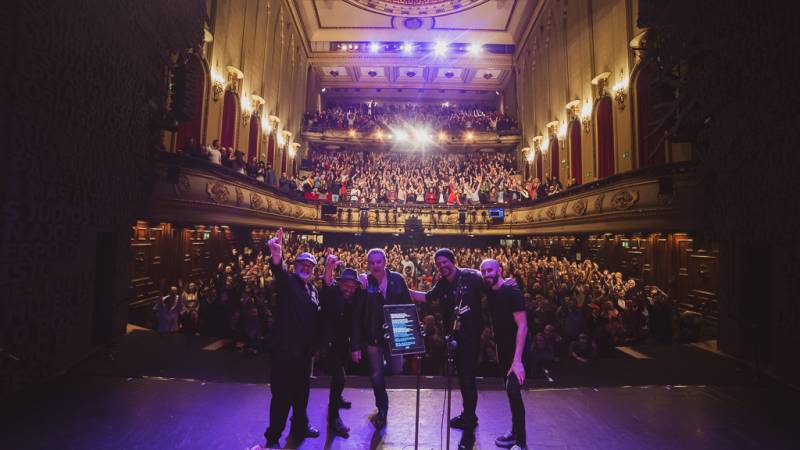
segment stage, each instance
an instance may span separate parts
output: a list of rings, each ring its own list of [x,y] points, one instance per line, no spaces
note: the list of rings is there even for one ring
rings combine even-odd
[[[262,434],[267,423],[268,386],[259,384],[206,382],[171,379],[69,376],[4,404],[3,449],[248,449],[265,443]],[[733,449],[796,449],[796,426],[785,408],[796,405],[797,393],[774,387],[640,386],[632,387],[540,389],[524,391],[529,449]],[[367,389],[347,388],[344,396],[354,404],[351,410],[342,410],[342,418],[352,431],[349,440],[324,435],[287,447],[303,449],[359,449],[376,448],[390,450],[413,449],[414,429],[414,389],[390,389],[389,423],[384,433],[376,433],[366,418],[374,411],[372,391]],[[494,449],[494,438],[510,429],[510,413],[503,390],[485,390],[479,392],[477,449]],[[444,389],[425,389],[421,393],[420,449],[444,449],[442,421]],[[327,389],[316,387],[311,392],[309,412],[311,423],[324,431]],[[451,430],[451,449],[457,446],[461,431]],[[454,389],[453,412],[460,413],[460,396]]]

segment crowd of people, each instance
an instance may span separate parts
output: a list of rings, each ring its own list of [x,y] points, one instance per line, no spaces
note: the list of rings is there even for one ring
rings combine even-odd
[[[299,188],[307,199],[337,203],[341,202],[370,203],[463,205],[519,202],[529,199],[531,194],[530,187],[521,182],[515,169],[514,155],[509,152],[440,153],[412,154],[397,152],[370,152],[312,151],[309,158],[311,172],[302,182]]]
[[[530,376],[543,376],[542,368],[565,357],[584,363],[612,352],[615,346],[650,338],[667,341],[672,337],[673,309],[665,294],[657,288],[640,286],[620,273],[603,270],[590,260],[574,261],[543,256],[534,250],[506,247],[453,247],[460,267],[476,269],[485,258],[497,259],[505,276],[514,278],[523,293],[529,333],[527,359]],[[269,348],[275,304],[273,278],[267,262],[269,252],[261,244],[233,251],[228,259],[219,262],[216,272],[211,277],[184,282],[179,280],[154,306],[159,332],[179,332],[237,338],[247,352],[257,353]],[[438,275],[433,258],[436,248],[429,246],[405,247],[398,244],[385,247],[387,267],[401,273],[411,290],[428,291],[435,285]],[[422,364],[423,374],[443,374],[445,358],[445,335],[440,304],[435,301],[418,304],[426,332],[426,354]],[[491,326],[486,326],[481,337],[479,372],[487,376],[496,374],[498,361]],[[323,262],[328,248],[318,243],[289,237],[285,241],[283,258],[290,263],[300,252],[309,252]],[[366,249],[358,244],[335,246],[332,251],[344,265],[355,269],[360,273],[366,271]],[[413,374],[415,359],[407,358],[404,370]],[[315,267],[315,276],[321,285],[324,263]]]
[[[459,105],[447,103],[439,104],[395,104],[379,105],[373,102],[354,104],[329,104],[320,111],[307,112],[304,116],[304,128],[308,131],[322,132],[328,130],[355,130],[362,133],[371,133],[381,130],[387,133],[403,127],[423,127],[434,132],[444,132],[453,137],[469,131],[486,132],[495,132],[499,134],[519,134],[518,125],[513,118],[490,107],[479,105]]]

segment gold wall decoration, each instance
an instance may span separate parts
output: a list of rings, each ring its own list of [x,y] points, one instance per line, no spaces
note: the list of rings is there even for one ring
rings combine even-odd
[[[573,203],[572,209],[575,215],[577,216],[581,216],[585,215],[588,207],[588,200],[586,199],[580,199]]]
[[[548,219],[553,220],[556,216],[556,210],[555,206],[549,206],[545,211],[545,213]]]
[[[264,208],[264,200],[262,196],[254,192],[250,192],[250,204],[252,209],[261,210],[265,209]]]
[[[235,187],[236,200],[236,204],[237,206],[241,206],[243,204],[244,200],[244,196],[243,192],[239,187]]]
[[[561,208],[561,217],[563,218],[567,218],[567,214],[569,202],[564,202]]]
[[[210,199],[211,200],[216,203],[224,203],[228,201],[230,194],[228,187],[221,183],[217,182],[208,182],[206,191]]]
[[[594,211],[597,213],[601,213],[603,210],[603,202],[605,194],[600,193],[595,199],[594,202]]]
[[[611,204],[612,208],[619,210],[624,210],[629,208],[633,206],[638,200],[638,190],[623,190],[615,193],[614,194],[611,199]]]
[[[185,196],[191,192],[191,186],[189,178],[182,174],[178,177],[178,181],[173,186],[175,194],[179,197]]]

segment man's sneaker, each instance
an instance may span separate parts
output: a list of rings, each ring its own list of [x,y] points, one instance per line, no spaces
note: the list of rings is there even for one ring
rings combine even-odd
[[[291,436],[299,440],[302,440],[306,438],[316,438],[320,436],[320,431],[312,426],[308,425],[305,430],[294,430],[291,432]]]
[[[267,440],[265,448],[268,449],[281,449],[281,447],[278,440],[273,441]]]
[[[463,413],[459,415],[450,419],[449,423],[450,427],[460,429],[471,429],[477,427],[478,423],[478,419],[475,415],[474,419],[469,421],[464,419]]]
[[[496,438],[495,441],[496,446],[503,448],[512,448],[516,444],[516,440],[512,433],[509,432],[505,434]]]
[[[465,431],[461,438],[458,446],[458,450],[473,450],[475,446],[475,433],[470,431]]]
[[[518,443],[515,443],[511,448],[511,450],[527,450],[527,447]]]

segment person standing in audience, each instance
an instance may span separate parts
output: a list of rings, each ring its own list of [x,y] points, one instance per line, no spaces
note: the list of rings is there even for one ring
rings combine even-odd
[[[218,165],[222,165],[222,154],[221,150],[219,146],[219,139],[214,139],[211,144],[207,149],[207,153],[209,161],[214,164]]]
[[[295,258],[295,273],[289,273],[283,262],[283,231],[281,227],[275,237],[269,240],[268,245],[270,252],[269,265],[275,280],[275,288],[277,295],[277,304],[273,334],[271,362],[270,386],[272,397],[270,402],[269,425],[265,433],[268,448],[276,448],[285,427],[290,407],[292,411],[292,422],[290,435],[297,440],[319,437],[320,433],[317,429],[309,425],[306,411],[309,398],[311,363],[320,308],[318,292],[313,282],[314,268],[317,260],[311,253],[302,253]]]
[[[181,309],[181,297],[177,286],[170,286],[170,293],[157,300],[153,308],[156,313],[158,324],[158,333],[170,333],[178,331],[178,322]]]

